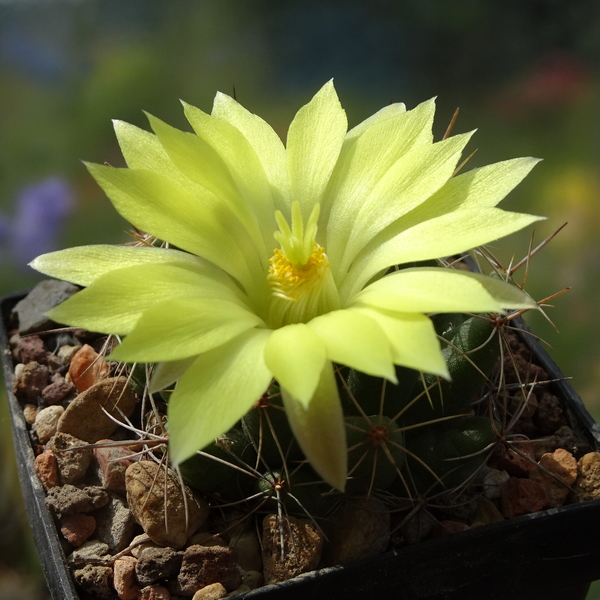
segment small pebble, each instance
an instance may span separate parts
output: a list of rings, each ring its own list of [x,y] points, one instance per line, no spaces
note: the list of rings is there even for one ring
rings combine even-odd
[[[49,377],[49,371],[47,365],[42,365],[36,362],[31,362],[15,370],[16,376],[13,387],[13,391],[16,397],[22,402],[36,404],[38,399],[41,395],[44,388],[48,385]]]
[[[114,587],[120,600],[137,600],[140,593],[140,588],[136,580],[135,569],[137,561],[134,557],[128,556],[124,556],[114,561],[113,570]]]
[[[37,413],[34,423],[34,426],[40,443],[45,444],[56,434],[59,421],[66,409],[59,405],[45,407]]]
[[[92,535],[96,528],[96,521],[93,516],[80,513],[70,515],[60,518],[60,529],[63,536],[72,546],[79,547]]]
[[[217,582],[209,585],[195,592],[191,600],[220,600],[227,596],[227,591],[221,583]]]
[[[228,591],[232,591],[238,588],[241,583],[241,575],[237,565],[237,558],[235,552],[229,548],[218,546],[209,547],[194,545],[186,549],[184,554],[180,572],[177,579],[178,585],[182,595],[192,595],[197,591],[207,586],[218,582]]]
[[[539,462],[539,466],[530,472],[529,478],[541,484],[544,488],[548,501],[548,506],[552,508],[562,506],[565,502],[570,492],[570,487],[575,483],[577,476],[577,462],[571,453],[563,449],[557,449],[555,452],[546,454],[542,456]]]
[[[299,519],[291,516],[279,518],[278,514],[270,514],[263,519],[263,553],[264,577],[267,584],[284,581],[303,573],[311,571],[317,568],[320,561],[323,544],[323,537],[310,519]]]
[[[45,490],[48,490],[59,485],[60,483],[60,477],[56,458],[52,450],[46,450],[37,456],[34,461],[34,468]]]
[[[172,597],[167,587],[162,586],[149,586],[142,589],[138,600],[171,600]]]
[[[86,390],[96,383],[105,378],[108,374],[109,368],[106,362],[90,345],[86,344],[78,350],[72,358],[69,369],[69,375],[78,392],[80,393]]]
[[[88,564],[81,569],[74,570],[73,576],[76,583],[89,595],[96,600],[114,600],[114,589],[112,584],[113,578],[113,569],[109,567]]]
[[[128,466],[126,474],[127,499],[129,506],[137,521],[152,540],[159,545],[168,545],[176,549],[182,548],[192,533],[196,532],[208,517],[209,507],[206,501],[196,498],[187,486],[182,486],[180,482],[169,473],[165,480],[165,469],[152,461],[140,461]]]
[[[67,408],[58,425],[58,430],[72,435],[89,443],[94,443],[101,439],[107,438],[120,427],[113,419],[122,421],[121,411],[126,417],[132,416],[137,400],[135,395],[128,384],[126,376],[105,379],[93,385],[75,398]],[[111,416],[106,415],[106,410]]]
[[[88,468],[92,458],[92,449],[84,446],[86,446],[86,442],[71,435],[61,432],[57,432],[48,442],[47,449],[52,450],[57,460],[61,481],[63,484],[74,483],[83,478]],[[58,407],[48,407],[50,408],[60,408]]]
[[[537,512],[541,510],[547,506],[548,501],[543,485],[529,479],[513,477],[502,486],[501,499],[502,514],[507,518],[512,518],[516,516]]]
[[[578,477],[574,488],[576,497],[579,502],[600,498],[600,453],[596,452],[590,452],[579,459],[578,464]]]

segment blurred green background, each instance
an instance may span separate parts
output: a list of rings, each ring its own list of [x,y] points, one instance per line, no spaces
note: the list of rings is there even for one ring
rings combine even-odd
[[[125,241],[126,226],[80,163],[84,160],[123,165],[109,120],[118,118],[146,128],[144,109],[181,128],[186,127],[178,98],[209,111],[216,90],[235,94],[243,105],[267,119],[283,136],[296,110],[332,76],[352,126],[392,101],[404,101],[409,108],[433,95],[439,98],[435,135],[442,136],[456,106],[461,110],[455,133],[480,128],[469,148],[479,150],[468,165],[473,167],[528,154],[545,159],[503,204],[504,208],[545,215],[549,218],[536,226],[535,239],[539,242],[567,221],[568,225],[532,262],[527,287],[537,300],[572,285],[549,312],[560,334],[539,316],[529,319],[534,329],[552,346],[551,353],[596,417],[600,419],[600,316],[595,311],[600,302],[600,278],[595,274],[600,262],[600,3],[596,0],[394,0],[344,1],[310,0],[0,0],[0,290],[2,294],[33,285],[39,278],[24,265],[39,252],[80,244]],[[0,598],[47,598],[23,516],[12,454],[7,411],[2,401],[0,451]],[[497,254],[505,262],[526,254],[531,230],[497,243]],[[600,592],[591,592],[589,598],[600,598]]]

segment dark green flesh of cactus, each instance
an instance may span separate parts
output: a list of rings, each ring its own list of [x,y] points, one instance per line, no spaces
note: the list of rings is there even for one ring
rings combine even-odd
[[[410,492],[424,493],[431,489],[453,488],[468,479],[485,461],[483,449],[494,441],[496,433],[488,417],[465,417],[480,394],[498,359],[499,345],[493,335],[493,326],[488,319],[452,314],[432,317],[436,330],[449,344],[442,342],[442,350],[452,378],[450,382],[403,367],[396,368],[399,385],[346,368],[340,369],[339,390],[347,425],[348,459],[349,476],[346,492],[353,495],[379,490],[389,490],[404,498],[407,494],[406,485],[411,488]],[[305,460],[292,434],[277,385],[273,384],[269,390],[239,424],[203,451],[234,464],[241,462],[259,470],[253,475],[240,474],[206,457],[196,456],[181,465],[184,478],[197,490],[216,493],[224,499],[237,500],[260,493],[263,507],[273,510],[279,501],[292,513],[303,513],[301,506],[311,514],[322,515],[332,502],[325,484],[315,485],[319,480]],[[285,473],[290,474],[290,481],[285,480]],[[409,457],[414,453],[420,460]]]

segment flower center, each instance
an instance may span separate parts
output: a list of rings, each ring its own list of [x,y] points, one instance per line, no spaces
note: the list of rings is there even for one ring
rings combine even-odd
[[[315,241],[320,205],[315,203],[305,228],[303,223],[299,204],[295,201],[292,205],[292,224],[291,228],[279,210],[275,215],[279,230],[273,235],[280,244],[281,249],[275,249],[269,262],[270,266],[267,278],[271,288],[271,299],[269,315],[270,325],[275,328],[294,323],[307,322],[315,317],[340,307],[338,291],[333,280],[325,250]]]

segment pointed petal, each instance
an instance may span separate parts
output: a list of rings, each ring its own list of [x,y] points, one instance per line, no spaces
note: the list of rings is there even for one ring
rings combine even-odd
[[[521,182],[541,159],[525,157],[500,162],[474,169],[456,176],[449,180],[427,203],[434,210],[447,212],[459,208],[494,207]]]
[[[297,400],[306,405],[310,400],[318,384],[320,375],[327,358],[325,344],[317,334],[305,324],[300,323],[283,327],[274,331],[267,342],[265,350],[265,362],[280,386],[285,387]]]
[[[89,330],[115,334],[126,334],[130,332],[143,312],[160,302],[174,300],[178,298],[213,298],[218,300],[241,303],[233,290],[214,278],[198,271],[168,264],[157,265],[143,264],[121,269],[115,269],[99,277],[86,288],[51,310],[48,314],[56,322]]]
[[[153,370],[149,384],[149,393],[153,394],[164,389],[173,384],[179,379],[192,364],[196,360],[197,356],[193,356],[181,360],[158,363]]]
[[[194,173],[199,173],[199,181],[210,181],[209,186],[214,185],[215,194],[222,198],[226,197],[235,213],[240,215],[240,219],[249,226],[250,219],[254,220],[253,225],[258,231],[262,230],[263,236],[269,250],[271,249],[274,220],[274,201],[264,166],[252,145],[240,130],[225,120],[214,117],[187,103],[183,103],[185,115],[196,134],[197,146],[203,149],[192,167]],[[229,182],[222,188],[223,180],[212,181],[212,174],[208,169],[217,164],[225,166]],[[184,153],[182,165],[186,158]],[[205,166],[202,161],[208,161]]]
[[[334,276],[337,282],[342,273],[346,273],[358,253],[382,230],[426,200],[440,188],[451,177],[463,149],[472,134],[468,133],[453,137],[435,144],[416,148],[399,159],[380,179],[374,187],[371,194],[352,208],[353,217],[349,212],[346,218],[353,223],[347,245],[343,252],[343,257],[336,269]],[[331,257],[332,266],[335,258]]]
[[[489,276],[446,268],[405,268],[390,274],[371,284],[352,299],[351,306],[366,306],[401,312],[415,312],[419,313],[442,312],[446,313],[459,312],[488,312],[501,313],[504,309],[537,308],[537,304],[524,292],[515,286]]]
[[[393,265],[402,264],[458,254],[508,235],[544,218],[520,213],[509,212],[496,208],[475,208],[460,209],[443,215],[426,219],[402,231],[386,241],[382,241],[383,236],[379,236],[372,240],[352,266],[342,286],[341,293],[351,296],[378,273]],[[402,228],[402,220],[396,225],[392,226],[387,234]]]
[[[315,318],[309,322],[308,326],[318,334],[325,344],[328,358],[334,362],[348,366],[370,375],[384,377],[395,383],[396,379],[390,346],[387,336],[376,321],[363,314],[346,310],[337,310]]]
[[[300,203],[303,218],[306,222],[314,204],[320,202],[328,183],[342,146],[347,129],[347,118],[338,98],[332,81],[328,81],[317,93],[310,102],[299,110],[289,128],[287,140],[287,164],[290,186],[290,197]]]
[[[264,169],[272,188],[276,204],[275,208],[283,211],[289,207],[289,201],[285,146],[275,131],[263,119],[247,110],[240,104],[228,95],[217,93],[213,106],[212,116],[226,121],[238,129],[245,137],[253,148]]]
[[[87,286],[100,276],[115,269],[144,264],[161,264],[165,263],[184,266],[205,270],[213,276],[218,278],[220,270],[206,261],[194,255],[173,249],[143,246],[136,247],[130,246],[92,245],[62,250],[41,255],[32,261],[29,266],[49,276],[69,281],[82,286]],[[221,272],[219,276],[223,277],[225,273]]]
[[[326,202],[321,208],[320,228],[327,228],[327,238],[324,244],[330,257],[335,262],[340,261],[350,236],[356,215],[365,201],[372,193],[375,186],[397,161],[415,148],[432,147],[432,126],[435,109],[435,102],[431,100],[421,104],[411,111],[388,111],[393,117],[387,114],[376,119],[378,113],[359,126],[348,133],[337,165],[332,175],[332,181],[326,194],[332,204],[329,208]]]
[[[169,446],[170,458],[175,465],[179,464],[229,429],[250,410],[267,388],[272,377],[264,362],[263,355],[264,347],[271,331],[254,329],[199,356],[181,378],[169,400],[168,413]]]
[[[156,362],[177,360],[198,355],[226,342],[251,328],[265,324],[258,316],[236,303],[229,302],[222,299],[190,297],[186,298],[173,298],[144,310],[133,329],[119,346],[110,355],[110,359],[127,362]]]
[[[429,318],[424,315],[416,313],[404,313],[376,308],[358,308],[347,310],[365,315],[376,321],[385,332],[391,345],[393,360],[395,364],[430,373],[449,379],[449,374],[433,324]]]
[[[393,103],[381,109],[347,132],[346,142],[354,139],[360,136],[373,126],[377,125],[381,122],[388,121],[401,114],[406,113],[406,107],[404,103]]]
[[[123,121],[113,120],[113,126],[123,155],[129,168],[150,170],[169,177],[179,177],[177,170],[162,146],[156,135]]]
[[[344,418],[338,393],[335,377],[331,363],[327,362],[321,373],[313,396],[308,404],[296,399],[286,388],[282,386],[282,397],[290,425],[296,439],[311,465],[324,480],[335,488],[343,492],[345,487],[347,476],[347,451]]]
[[[251,269],[257,277],[262,271],[255,248],[238,222],[214,198],[207,194],[204,198],[194,196],[171,181],[153,172],[128,169],[121,169],[88,163],[88,169],[106,193],[119,213],[127,220],[144,231],[209,260],[240,281],[243,285],[252,286]]]

